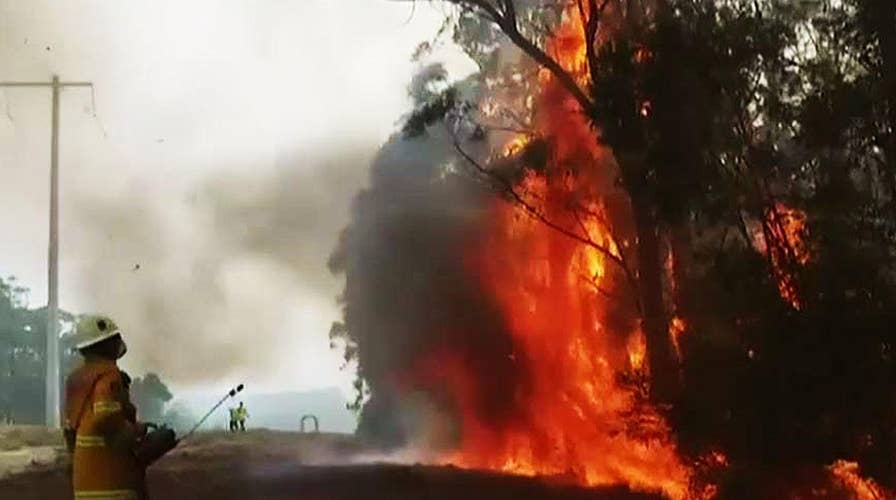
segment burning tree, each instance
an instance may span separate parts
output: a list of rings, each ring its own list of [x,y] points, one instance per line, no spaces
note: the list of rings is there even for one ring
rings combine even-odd
[[[554,227],[570,237],[599,250],[627,275],[646,337],[653,397],[658,403],[672,402],[678,389],[677,365],[670,328],[675,312],[685,312],[693,304],[688,291],[694,221],[698,210],[729,210],[728,216],[743,220],[747,214],[762,214],[775,199],[754,175],[757,159],[747,157],[742,150],[764,146],[750,127],[766,112],[756,107],[768,89],[755,83],[756,78],[772,78],[776,68],[762,58],[782,52],[793,36],[775,20],[763,21],[761,9],[719,7],[710,2],[629,2],[621,1],[531,2],[458,0],[457,29],[463,37],[473,26],[498,30],[540,68],[541,76],[554,83],[550,100],[561,103],[550,111],[555,119],[582,115],[589,133],[576,139],[610,151],[611,157],[602,174],[621,188],[615,194],[624,197],[626,215],[612,217],[632,228],[625,240],[631,254],[615,256],[608,246],[598,243],[582,227]],[[553,226],[514,191],[512,182],[466,156],[479,172],[490,176],[532,215]],[[518,125],[522,114],[524,126],[530,126],[535,108],[523,102],[523,110],[490,112],[514,119],[498,129]],[[734,204],[719,208],[719,198],[733,194],[727,183],[752,183]],[[431,107],[426,107],[408,122],[412,131],[433,118]],[[545,142],[524,140],[519,151],[523,158],[545,146]],[[766,31],[773,33],[768,39],[751,41],[740,38],[744,32]],[[589,201],[575,201],[570,208],[587,218]],[[529,80],[518,73],[509,77],[498,75],[499,84]],[[520,107],[520,103],[497,98],[495,107]],[[530,128],[522,137],[539,134]],[[672,281],[676,297],[667,293]]]
[[[712,494],[700,481],[718,482],[724,496],[796,494],[802,468],[811,467],[830,483],[840,458],[856,461],[882,483],[893,487],[896,407],[892,332],[894,230],[893,75],[887,64],[893,41],[878,19],[893,19],[894,10],[873,2],[822,2],[793,6],[786,2],[577,0],[573,1],[456,0],[443,29],[481,66],[479,74],[452,84],[438,67],[428,67],[412,84],[415,106],[402,132],[387,144],[372,169],[372,187],[357,198],[354,219],[330,264],[346,274],[345,319],[333,332],[346,343],[372,396],[362,415],[362,428],[407,434],[409,423],[393,415],[418,415],[412,434],[438,429],[451,437],[441,458],[465,465],[534,474],[564,475],[587,484],[624,483],[677,498]]]

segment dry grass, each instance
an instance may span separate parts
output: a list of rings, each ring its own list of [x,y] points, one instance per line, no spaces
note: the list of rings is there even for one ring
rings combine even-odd
[[[52,429],[42,426],[20,425],[0,425],[0,451],[11,451],[21,449],[27,447],[50,446],[56,446],[60,447],[64,446],[64,441],[60,430]]]
[[[412,499],[453,500],[661,500],[656,495],[632,494],[625,488],[582,489],[535,478],[512,477],[486,472],[467,471],[451,467],[370,463],[352,463],[361,450],[350,435],[304,434],[254,429],[245,433],[207,432],[183,443],[147,471],[151,497],[169,500],[194,500],[198,498],[213,498],[217,500],[379,500]],[[66,466],[60,462],[44,466],[17,467],[4,479],[0,473],[0,499],[41,500],[70,497],[71,486]]]

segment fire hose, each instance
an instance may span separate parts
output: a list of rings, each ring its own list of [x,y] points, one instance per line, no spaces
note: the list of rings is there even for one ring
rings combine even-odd
[[[240,384],[232,389],[223,397],[181,438],[177,438],[174,430],[166,426],[147,423],[147,427],[152,428],[140,441],[134,452],[138,462],[145,467],[150,465],[194,434],[197,429],[227,400],[243,390],[244,385]]]
[[[208,411],[194,426],[184,437],[179,440],[180,441],[186,440],[188,438],[204,423],[206,419],[228,399],[236,396],[236,394],[242,391],[244,387],[243,383],[232,389]]]

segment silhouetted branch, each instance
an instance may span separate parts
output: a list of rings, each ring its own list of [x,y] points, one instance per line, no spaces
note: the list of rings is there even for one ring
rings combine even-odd
[[[637,291],[637,282],[632,271],[628,267],[626,262],[609,248],[596,242],[588,235],[583,236],[564,227],[546,216],[539,210],[528,202],[516,189],[512,182],[506,179],[490,169],[482,165],[463,149],[455,136],[453,146],[457,153],[462,157],[481,174],[498,186],[502,192],[510,196],[517,205],[524,209],[527,214],[554,230],[576,241],[596,250],[622,269],[632,289]]]
[[[576,82],[572,75],[555,59],[550,56],[541,48],[519,31],[517,15],[514,5],[513,0],[503,0],[503,12],[498,10],[496,6],[485,0],[445,0],[450,3],[473,8],[485,14],[488,19],[495,23],[510,40],[537,63],[547,69],[573,97],[579,104],[583,112],[587,112],[593,107],[593,103],[585,92]]]

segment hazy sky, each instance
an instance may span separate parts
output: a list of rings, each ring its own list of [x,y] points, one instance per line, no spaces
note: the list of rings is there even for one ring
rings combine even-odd
[[[120,320],[132,347],[123,365],[136,373],[154,369],[185,391],[243,380],[260,389],[299,389],[335,385],[347,389],[352,374],[339,370],[341,355],[328,349],[327,331],[338,314],[335,298],[341,283],[326,272],[325,261],[344,222],[352,195],[366,179],[367,161],[408,107],[405,87],[417,65],[409,60],[415,45],[435,34],[443,15],[437,8],[420,1],[413,14],[410,4],[385,0],[77,1],[0,1],[0,80],[42,80],[57,72],[63,80],[89,80],[95,83],[95,109],[90,90],[74,89],[62,92],[60,305],[74,312],[103,311]],[[29,89],[0,91],[0,275],[15,275],[31,289],[32,306],[45,304],[50,91]],[[458,74],[468,68],[449,48],[441,54]]]

